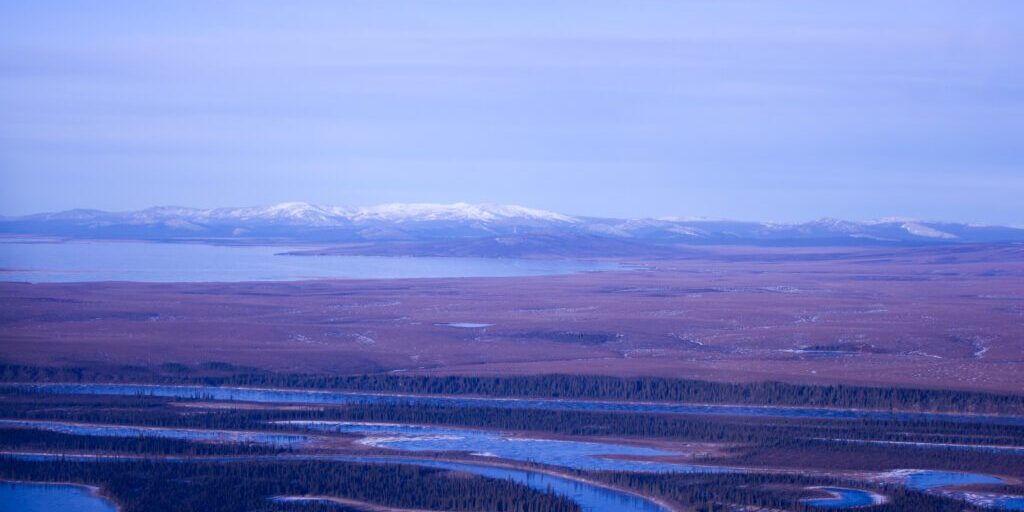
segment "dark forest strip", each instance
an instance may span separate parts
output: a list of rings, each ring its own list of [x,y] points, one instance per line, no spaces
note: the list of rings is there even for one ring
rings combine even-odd
[[[603,376],[553,375],[485,377],[465,376],[411,376],[377,375],[338,376],[276,373],[238,369],[225,363],[207,363],[198,367],[176,365],[159,370],[137,368],[107,372],[85,368],[65,368],[0,365],[0,382],[142,382],[166,384],[196,384],[220,386],[249,386],[400,393],[606,400],[856,408],[884,410],[941,411],[964,413],[1024,413],[1024,394],[1015,395],[968,391],[927,389],[805,385],[776,382],[730,383],[649,377],[625,378]]]

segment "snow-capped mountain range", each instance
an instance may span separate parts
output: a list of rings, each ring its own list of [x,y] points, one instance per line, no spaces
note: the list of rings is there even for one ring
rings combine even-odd
[[[178,207],[157,207],[131,212],[110,212],[80,209],[0,219],[0,235],[35,235],[93,239],[198,240],[239,242],[322,243],[438,243],[450,242],[482,244],[488,240],[501,246],[551,244],[571,249],[572,244],[587,245],[599,254],[603,243],[619,247],[667,247],[679,244],[756,244],[843,245],[1015,242],[1024,241],[1024,229],[1001,226],[984,226],[947,222],[928,222],[894,218],[863,222],[828,219],[793,224],[681,218],[625,219],[578,217],[512,205],[470,204],[387,204],[371,207],[341,207],[292,202],[263,207],[201,209]]]
[[[505,220],[525,220],[572,223],[579,221],[572,217],[552,212],[513,205],[477,205],[465,203],[442,204],[424,203],[401,204],[395,203],[366,207],[323,206],[300,202],[287,202],[269,206],[253,207],[202,209],[167,206],[157,207],[131,212],[110,212],[78,209],[60,212],[31,215],[19,218],[25,220],[89,220],[135,224],[151,224],[171,221],[201,224],[224,223],[280,222],[303,226],[333,226],[364,222],[417,222],[440,221],[473,222],[499,222]]]

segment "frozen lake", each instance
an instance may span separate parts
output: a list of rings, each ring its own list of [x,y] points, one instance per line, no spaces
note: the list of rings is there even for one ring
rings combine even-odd
[[[294,256],[281,253],[303,248],[275,246],[225,246],[185,243],[162,243],[95,241],[47,242],[18,239],[0,239],[0,281],[37,282],[83,282],[106,281],[177,282],[289,281],[315,279],[378,279],[413,278],[504,277],[569,274],[578,272],[619,269],[617,264],[558,260],[534,260],[482,258],[347,256]]]

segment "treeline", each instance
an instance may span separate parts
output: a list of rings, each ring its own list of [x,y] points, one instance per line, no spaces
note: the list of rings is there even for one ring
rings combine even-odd
[[[907,468],[1019,475],[1024,474],[1024,454],[978,450],[920,447],[908,445],[868,445],[845,442],[808,439],[780,439],[776,441],[735,447],[728,451],[732,454],[710,459],[709,463],[726,466],[759,466],[800,469],[877,471]]]
[[[762,443],[788,439],[827,438],[974,444],[992,444],[1024,446],[1024,427],[998,424],[967,424],[940,421],[912,422],[893,420],[834,420],[785,418],[718,416],[686,416],[634,413],[628,414],[592,411],[558,411],[430,406],[418,404],[361,404],[317,411],[263,411],[264,415],[277,419],[314,419],[472,426],[491,429],[537,431],[578,436],[622,436],[722,443]]]
[[[549,492],[541,492],[511,481],[460,474],[456,476],[448,471],[414,466],[310,461],[219,463],[105,462],[101,463],[59,461],[33,462],[0,459],[0,479],[60,482],[76,482],[97,486],[120,505],[121,512],[236,512],[297,510],[298,506],[272,501],[271,497],[305,495],[342,497],[391,507],[446,511],[539,512],[580,512],[579,506],[568,499]],[[300,510],[328,510],[322,506],[302,505]]]
[[[986,509],[969,505],[961,501],[923,493],[896,486],[867,486],[863,483],[837,479],[808,477],[797,475],[767,474],[651,474],[616,472],[602,472],[590,477],[684,506],[688,510],[707,512],[723,512],[737,510],[738,506],[770,510],[818,511],[822,509],[806,505],[802,500],[821,496],[807,487],[814,486],[835,486],[874,491],[890,497],[889,503],[860,508],[856,510],[875,512],[899,512],[914,511],[949,512],[982,511]]]
[[[458,376],[405,376],[383,375],[335,376],[259,373],[197,379],[203,383],[218,385],[307,388],[425,394],[473,395],[503,397],[536,397],[560,399],[578,399],[804,406],[879,409],[969,412],[1024,412],[1024,395],[1005,395],[966,391],[842,386],[815,386],[776,382],[726,383],[650,377],[626,378],[600,376],[554,375],[488,377]]]
[[[240,454],[253,455],[262,454],[269,455],[289,452],[286,448],[247,443],[207,443],[184,440],[152,437],[130,436],[125,437],[77,435],[27,428],[0,428],[0,449],[23,451],[89,451],[105,453],[164,455],[228,455]]]
[[[425,394],[476,395],[502,397],[539,397],[548,398],[803,406],[989,413],[1024,413],[1024,394],[1000,394],[968,391],[848,386],[841,385],[827,386],[793,384],[777,382],[727,383],[651,377],[627,378],[573,375],[505,376],[500,377],[367,375],[345,376],[290,374],[255,371],[232,372],[229,365],[211,363],[190,369],[185,367],[163,372],[144,372],[137,367],[123,373],[105,373],[83,368],[49,368],[14,365],[0,365],[0,379],[7,381],[127,382],[182,383],[227,386],[250,386],[368,391]]]

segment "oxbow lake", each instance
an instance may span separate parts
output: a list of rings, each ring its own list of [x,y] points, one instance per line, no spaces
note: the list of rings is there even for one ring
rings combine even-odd
[[[91,241],[51,242],[20,239],[0,239],[0,281],[35,282],[91,282],[100,281],[191,282],[291,281],[313,279],[378,279],[413,278],[504,277],[554,275],[625,268],[613,263],[555,260],[536,260],[489,258],[344,256],[301,256],[283,254],[290,251],[308,249],[313,247],[256,246],[226,246],[189,243],[158,243],[122,241]]]

